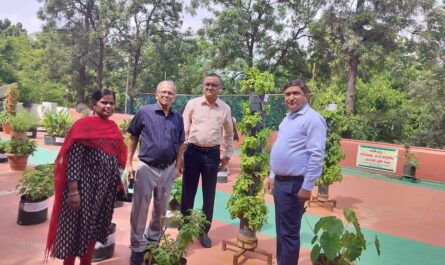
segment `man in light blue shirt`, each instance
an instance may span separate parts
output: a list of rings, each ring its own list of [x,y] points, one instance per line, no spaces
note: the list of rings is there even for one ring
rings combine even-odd
[[[269,191],[273,190],[275,206],[277,242],[277,265],[298,265],[300,242],[300,229],[301,219],[304,212],[304,202],[310,199],[312,189],[317,179],[322,172],[326,140],[326,122],[320,114],[309,106],[307,88],[303,81],[296,79],[284,84],[284,96],[285,104],[289,111],[279,126],[278,137],[272,148],[270,160],[271,172],[265,184]]]

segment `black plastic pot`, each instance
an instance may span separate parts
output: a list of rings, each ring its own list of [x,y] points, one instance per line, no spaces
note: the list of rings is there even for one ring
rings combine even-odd
[[[110,258],[114,255],[115,245],[115,240],[116,224],[112,223],[111,222],[108,233],[107,242],[105,245],[100,244],[102,243],[97,242],[95,248],[92,261],[95,262],[99,262]]]
[[[404,164],[403,167],[403,175],[406,176],[411,177],[415,177],[416,173],[416,168],[408,164]]]
[[[23,194],[20,201],[18,213],[17,224],[22,225],[31,225],[43,223],[47,220],[48,206],[48,199],[46,198],[42,200],[38,201],[32,201],[26,198]]]
[[[44,135],[44,144],[49,145],[54,145],[55,143],[55,137],[53,136],[48,135]]]
[[[26,135],[28,136],[26,137],[33,138],[35,139],[37,136],[37,129],[35,128],[33,129],[32,129],[28,131],[27,131]]]

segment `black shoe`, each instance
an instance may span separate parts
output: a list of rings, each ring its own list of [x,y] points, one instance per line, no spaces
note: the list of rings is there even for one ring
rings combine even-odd
[[[203,247],[207,248],[211,248],[212,246],[212,242],[210,238],[205,234],[205,235],[200,236],[199,239],[200,242]]]
[[[130,259],[130,264],[133,265],[142,265],[144,261],[144,253],[142,252],[136,252],[132,251]]]

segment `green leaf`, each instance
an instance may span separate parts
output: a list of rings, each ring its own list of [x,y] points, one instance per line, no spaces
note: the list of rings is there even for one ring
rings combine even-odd
[[[316,244],[317,245],[314,245],[311,251],[310,258],[311,256],[311,261],[314,262],[317,260],[320,255],[321,248],[320,245]]]
[[[335,234],[323,233],[320,238],[320,243],[322,247],[323,251],[323,252],[326,256],[328,260],[334,260],[340,250],[342,246],[340,236],[339,234]]]

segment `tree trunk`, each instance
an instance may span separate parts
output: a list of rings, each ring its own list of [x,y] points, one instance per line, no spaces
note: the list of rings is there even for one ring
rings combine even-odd
[[[346,94],[347,98],[346,99],[347,107],[349,114],[354,114],[355,112],[355,102],[356,86],[356,82],[358,74],[359,56],[356,50],[355,49],[349,52],[349,63],[348,61],[349,67],[348,82]]]
[[[83,64],[79,67],[79,87],[77,91],[77,97],[78,103],[84,103],[85,101],[85,96],[86,78],[86,66],[87,65]]]
[[[104,51],[105,47],[104,40],[101,36],[101,38],[99,38],[99,55],[97,67],[97,80],[98,88],[101,89],[103,88],[103,77],[104,59]]]
[[[141,45],[139,42],[135,50],[135,53],[133,59],[133,68],[132,79],[130,88],[135,88],[136,86],[138,76],[139,72],[139,66],[141,54]]]

